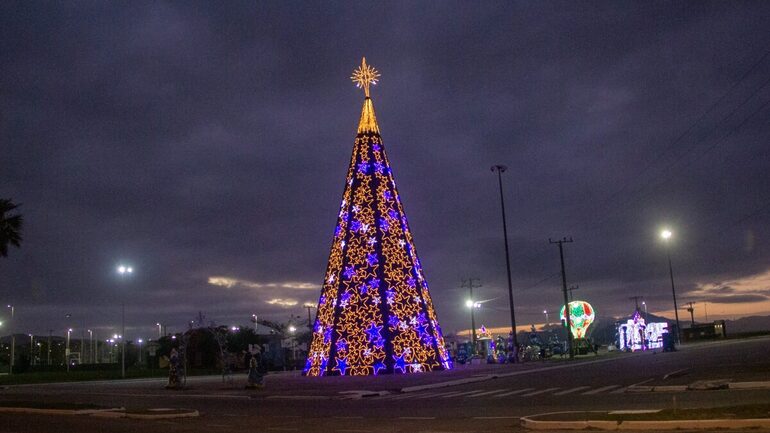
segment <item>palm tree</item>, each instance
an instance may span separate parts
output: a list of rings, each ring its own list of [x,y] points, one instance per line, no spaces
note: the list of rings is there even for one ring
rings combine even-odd
[[[9,199],[0,199],[0,256],[7,257],[8,251],[8,246],[12,245],[18,248],[22,240],[21,231],[23,223],[23,219],[21,215],[10,215],[8,214],[19,206],[15,204]]]

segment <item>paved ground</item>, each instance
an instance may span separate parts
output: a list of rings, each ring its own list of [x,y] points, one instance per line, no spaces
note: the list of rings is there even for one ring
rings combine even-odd
[[[221,377],[192,378],[186,391],[165,391],[161,382],[149,380],[8,387],[0,393],[0,400],[65,401],[135,407],[184,407],[200,410],[202,417],[195,419],[160,421],[116,420],[58,416],[0,415],[0,432],[29,432],[50,431],[55,426],[56,432],[134,432],[138,429],[148,432],[190,432],[253,429],[270,432],[291,431],[324,432],[465,432],[520,431],[518,417],[526,415],[563,410],[629,409],[677,407],[697,407],[746,403],[770,403],[770,390],[734,390],[630,393],[628,387],[634,385],[678,385],[706,379],[727,379],[735,381],[770,381],[770,338],[761,338],[687,347],[676,353],[615,354],[573,362],[551,362],[514,365],[465,367],[452,372],[420,375],[371,378],[306,378],[292,374],[270,376],[267,390],[257,392],[241,389],[246,377],[237,376],[232,384],[223,383]],[[485,380],[442,388],[402,393],[404,387],[449,381],[459,378]],[[388,395],[342,400],[340,392],[352,390],[386,391]]]

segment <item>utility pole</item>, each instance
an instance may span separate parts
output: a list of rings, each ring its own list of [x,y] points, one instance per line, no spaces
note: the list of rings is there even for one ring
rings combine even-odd
[[[6,305],[11,311],[11,325],[10,329],[11,335],[10,358],[9,363],[9,375],[13,375],[13,370],[15,358],[15,336],[16,324],[14,319],[15,311],[15,307],[12,305]]]
[[[511,326],[513,353],[511,358],[514,363],[518,362],[518,345],[516,325],[512,285],[510,263],[506,218],[505,215],[504,198],[502,184],[502,173],[506,171],[507,167],[503,165],[495,165],[491,167],[491,172],[497,172],[498,176],[501,202],[502,217],[504,238],[506,259],[507,277],[509,297],[509,304],[511,320]]]
[[[639,305],[638,300],[643,297],[639,296],[632,296],[627,299],[634,300],[635,302],[635,311],[639,311]]]
[[[695,325],[694,316],[694,309],[693,302],[688,302],[688,308],[686,309],[691,315],[691,326],[693,326]]]
[[[567,289],[569,293],[569,299],[571,303],[574,300],[573,291],[579,289],[579,286],[577,285],[572,285]]]
[[[573,241],[571,237],[569,238],[565,237],[558,241],[552,241],[549,237],[549,243],[559,245],[563,291],[565,315],[564,319],[567,326],[567,341],[570,360],[574,358],[572,335],[571,330],[572,326],[569,311],[569,304],[567,290],[566,275],[564,262],[563,245],[565,243],[572,243]]]
[[[308,322],[308,327],[312,333],[313,330],[313,325],[311,317],[311,309],[315,307],[312,305],[305,305],[306,310],[307,308]]]
[[[51,362],[51,346],[52,334],[53,330],[49,329],[49,334],[47,342],[47,366],[49,366],[50,368]]]
[[[477,337],[475,321],[475,310],[477,306],[477,303],[473,295],[473,291],[474,287],[477,288],[482,286],[480,283],[478,278],[470,278],[467,280],[463,280],[460,288],[465,288],[467,281],[467,286],[469,290],[469,299],[466,304],[470,310],[471,314],[471,333],[472,337],[471,342],[472,346],[471,350],[471,354],[474,355],[476,354]]]

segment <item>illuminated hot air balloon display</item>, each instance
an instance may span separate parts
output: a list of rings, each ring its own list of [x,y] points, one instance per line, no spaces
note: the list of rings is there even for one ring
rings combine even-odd
[[[594,320],[595,316],[593,308],[588,302],[582,301],[573,301],[568,304],[570,316],[572,334],[575,339],[584,338],[586,334],[586,331]],[[565,311],[564,306],[560,309],[560,316],[563,322]]]

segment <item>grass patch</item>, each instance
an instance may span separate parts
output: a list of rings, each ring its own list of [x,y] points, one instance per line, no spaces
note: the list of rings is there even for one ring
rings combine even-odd
[[[630,414],[611,414],[607,412],[584,412],[553,414],[534,417],[539,421],[586,421],[590,420],[603,421],[653,421],[686,420],[733,419],[753,419],[770,418],[770,406],[766,404],[755,404],[753,405],[745,405],[707,408],[675,409],[665,409],[655,413]]]

